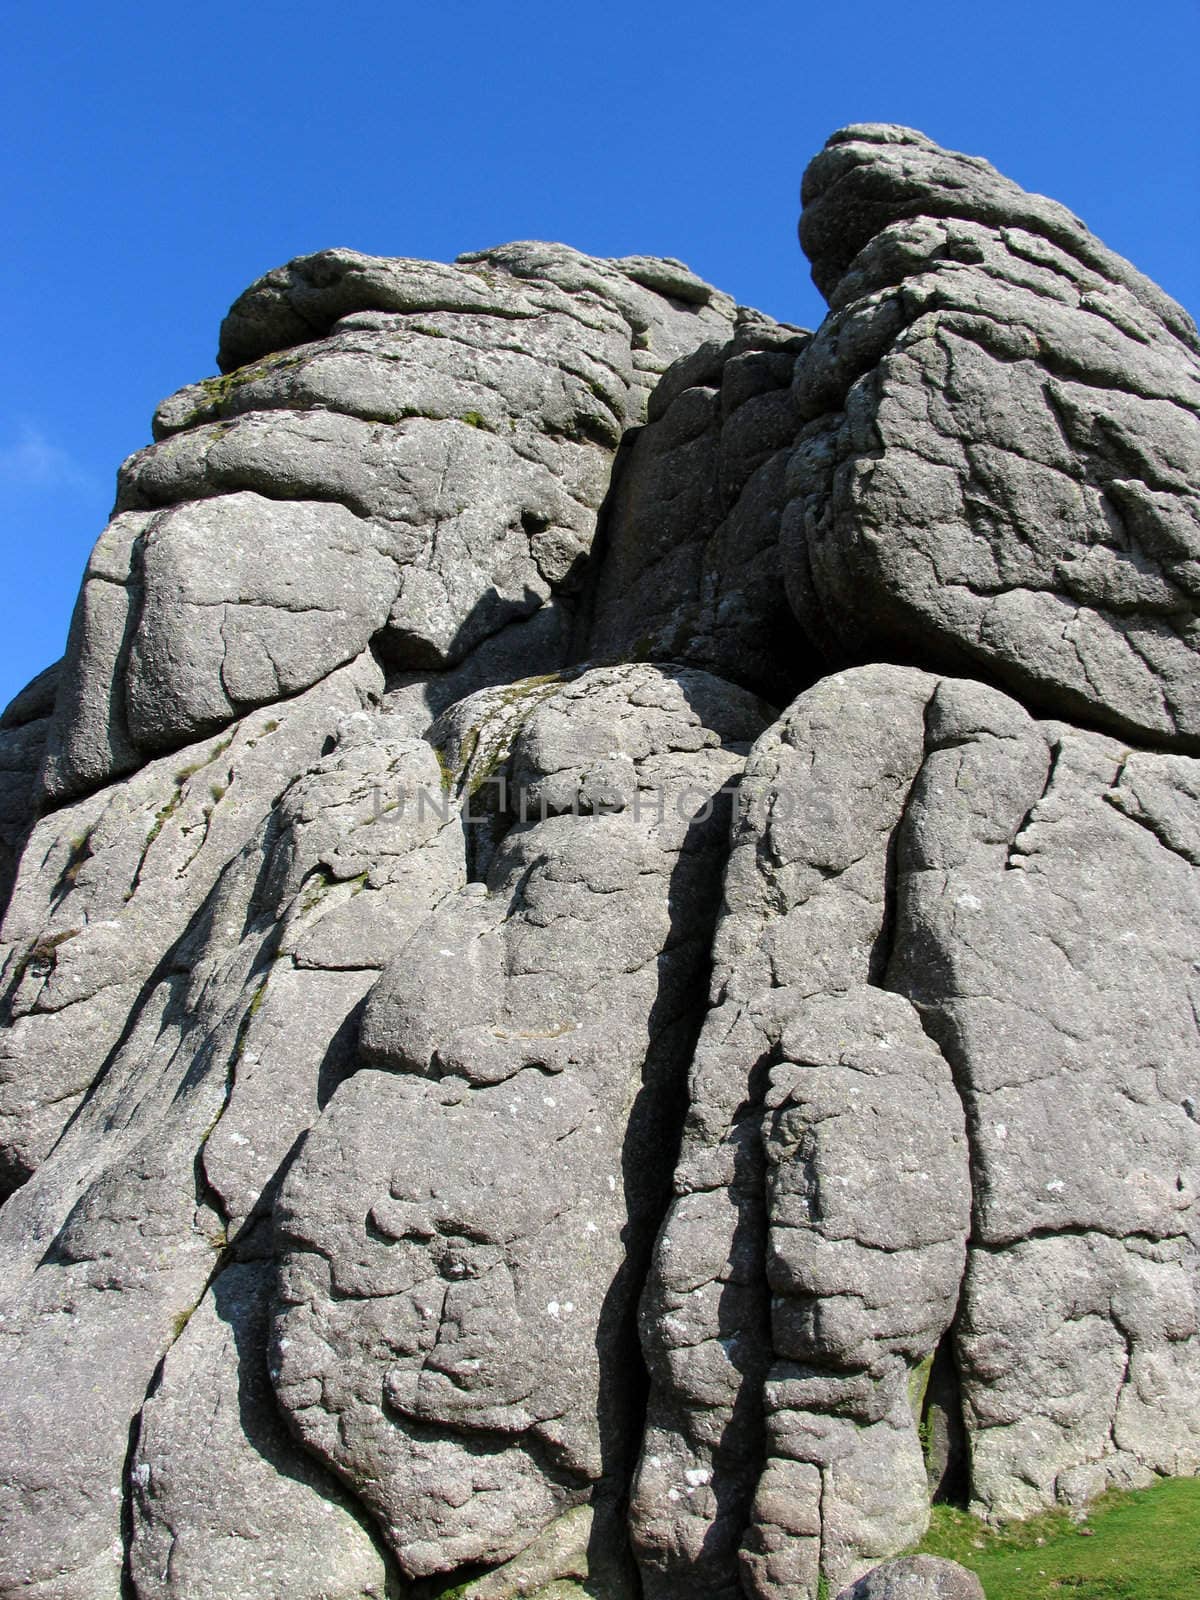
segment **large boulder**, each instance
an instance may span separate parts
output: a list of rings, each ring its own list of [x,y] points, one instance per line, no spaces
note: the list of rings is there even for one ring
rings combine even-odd
[[[1040,710],[1175,748],[1200,749],[1197,599],[1200,550],[1200,356],[1190,318],[1060,208],[1001,179],[986,163],[943,152],[918,133],[870,125],[837,133],[806,174],[801,233],[832,311],[797,363],[792,394],[802,426],[792,458],[781,538],[790,599],[806,631],[835,665],[884,657],[933,664],[999,681]]]
[[[955,1562],[925,1554],[917,1554],[882,1563],[839,1594],[838,1600],[985,1600],[983,1587],[976,1575]]]

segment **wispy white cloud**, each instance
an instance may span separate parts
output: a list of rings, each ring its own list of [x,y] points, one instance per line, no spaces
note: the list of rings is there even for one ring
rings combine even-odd
[[[0,442],[0,484],[13,488],[94,494],[100,487],[95,476],[80,464],[67,449],[58,444],[42,429],[31,423],[22,423],[16,430],[16,440]]]

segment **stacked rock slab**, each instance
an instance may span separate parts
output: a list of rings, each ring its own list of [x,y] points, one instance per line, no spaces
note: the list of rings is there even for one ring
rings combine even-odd
[[[805,424],[793,453],[782,540],[790,600],[805,629],[833,661],[900,658],[978,674],[1009,687],[1033,707],[1169,748],[1200,749],[1200,676],[1196,671],[1200,514],[1200,346],[1187,314],[1100,245],[1062,208],[1018,190],[982,162],[950,154],[907,130],[866,125],[836,134],[805,174],[801,235],[832,312],[797,364],[792,395]]]
[[[959,1575],[881,1562],[919,1540],[938,1486],[1001,1518],[1200,1468],[1200,951],[1200,676],[1196,675],[1200,359],[1187,315],[1061,208],[909,130],[867,124],[836,133],[806,174],[801,237],[832,311],[814,336],[737,307],[676,262],[515,243],[444,265],[325,251],[269,273],[238,299],[222,327],[219,376],[162,403],[152,444],[122,467],[116,513],[90,559],[65,655],[0,718],[0,874],[7,870],[0,1081],[0,1600],[432,1600],[578,1599],[785,1600]]]
[[[692,663],[752,688],[783,704],[815,675],[816,660],[799,639],[783,587],[778,527],[786,502],[787,467],[797,424],[790,386],[797,355],[809,338],[801,331],[742,315],[729,343],[708,342],[672,368],[650,397],[647,426],[634,436],[616,476],[605,519],[606,544],[588,622],[587,653],[597,659],[672,659]]]
[[[562,604],[576,589],[621,431],[642,416],[649,378],[704,337],[731,332],[733,305],[676,263],[598,263],[559,246],[514,245],[448,267],[334,251],[300,259],[252,286],[231,311],[221,340],[226,376],[180,391],[155,414],[156,445],[125,463],[115,517],[93,552],[75,616],[43,773],[45,794],[59,800],[229,723],[250,708],[298,693],[374,644],[394,666],[427,669],[455,665],[483,641],[542,610],[546,664],[556,665],[564,653]]]

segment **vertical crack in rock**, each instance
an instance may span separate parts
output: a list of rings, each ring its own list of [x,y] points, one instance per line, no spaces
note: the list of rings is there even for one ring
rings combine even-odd
[[[929,1364],[925,1393],[920,1398],[919,1434],[926,1465],[931,1503],[949,1503],[959,1507],[965,1507],[969,1493],[969,1466],[960,1377],[954,1351],[958,1318],[957,1313],[949,1329],[943,1335]]]
[[[816,1592],[819,1580],[837,1586],[921,1531],[928,1501],[907,1372],[929,1356],[954,1312],[966,1229],[968,1185],[960,1109],[947,1070],[904,1001],[868,983],[880,964],[891,839],[922,757],[924,707],[936,681],[895,667],[837,675],[808,691],[756,745],[743,780],[741,817],[725,882],[725,911],[717,934],[711,1010],[693,1063],[690,1110],[671,1213],[663,1229],[644,1309],[643,1333],[652,1372],[650,1420],[633,1501],[633,1525],[648,1595]],[[735,1151],[740,1145],[746,1181],[742,1196]],[[738,1337],[755,1347],[734,1359]]]
[[[292,1595],[329,1580],[321,1595],[384,1592],[385,1564],[335,1491],[332,1504],[317,1470],[266,1471],[273,1492],[262,1495],[262,1453],[240,1433],[238,1348],[221,1339],[212,1252],[252,1262],[270,1247],[261,1224],[280,1171],[318,1108],[350,1017],[391,949],[463,875],[453,827],[375,819],[371,799],[378,784],[436,781],[436,761],[424,741],[394,734],[353,695],[330,724],[328,698],[311,708],[308,738],[342,727],[332,751],[289,787],[281,800],[249,785],[244,803],[262,822],[222,871],[184,937],[175,943],[158,986],[146,990],[114,1061],[48,1157],[0,1213],[6,1351],[21,1363],[20,1401],[2,1431],[1,1511],[24,1566],[52,1589],[85,1583],[96,1596],[116,1595],[125,1557],[120,1525],[124,1439],[163,1357],[163,1398],[138,1441],[132,1572],[138,1596],[227,1592],[229,1548],[242,1551],[241,1582],[256,1592],[281,1549],[297,1558],[306,1526],[329,1534],[333,1566],[321,1577],[307,1555],[293,1570]],[[214,1381],[209,1359],[221,1369],[223,1451],[190,1455],[196,1418],[172,1416],[172,1399],[195,1359],[202,1391]],[[91,903],[105,901],[146,856],[138,827],[129,838],[118,827],[113,844],[89,859]],[[216,1470],[244,1475],[262,1537],[249,1537],[239,1495],[197,1494],[197,1483]],[[177,1581],[167,1582],[149,1555],[165,1528],[175,1542]],[[19,1512],[31,1483],[47,1476],[56,1488],[39,1496],[37,1522],[24,1531]],[[291,1447],[262,1405],[258,1426],[282,1463]],[[294,702],[252,741],[269,744],[299,714]],[[179,1339],[185,1326],[206,1331],[202,1349]],[[160,825],[159,839],[184,811],[179,805]],[[214,840],[213,818],[193,822]],[[237,776],[216,812],[236,794]]]
[[[683,1070],[695,1031],[695,985],[704,981],[729,802],[719,792],[738,778],[747,746],[767,718],[755,698],[700,671],[643,667],[592,669],[563,682],[481,693],[455,708],[437,737],[468,754],[465,775],[503,763],[509,779],[507,823],[486,875],[427,921],[370,996],[361,1039],[366,1066],[338,1090],[285,1183],[275,1212],[283,1261],[275,1349],[277,1393],[301,1439],[367,1502],[403,1570],[413,1578],[508,1560],[573,1504],[591,1499],[610,1543],[640,1422],[626,1387],[632,1312],[663,1203],[664,1159],[677,1137]]]
[[[1150,1471],[1195,1471],[1200,1433],[1193,1390],[1177,1386],[1197,1337],[1195,1175],[1200,1150],[1183,1102],[1196,1033],[1188,995],[1198,890],[1191,862],[1130,815],[1144,805],[1176,839],[1196,839],[1197,814],[1191,760],[1123,748],[1111,740],[1056,724],[1043,727],[989,690],[943,682],[931,703],[929,751],[902,829],[900,933],[888,980],[913,1000],[950,1060],[966,1105],[972,1146],[975,1221],[957,1335],[975,1503],[996,1515],[1023,1515],[1060,1499],[1083,1502],[1106,1485],[1145,1482]],[[1149,1431],[1143,1421],[1150,1391],[1172,1402]]]
[[[963,1287],[960,1280],[954,1313],[930,1355],[911,1369],[908,1381],[909,1401],[917,1426],[918,1439],[926,1471],[926,1486],[930,1504],[946,1502],[965,1506],[969,1492],[969,1465],[961,1386],[954,1347]],[[888,975],[902,924],[898,861],[904,823],[920,773],[916,773],[886,847],[882,927],[871,956],[870,977],[874,986],[889,988]],[[973,1105],[961,1092],[951,1058],[947,1056],[920,1007],[915,1007],[916,1018],[933,1046],[946,1061],[961,1108],[970,1195],[975,1193],[975,1142],[972,1129]],[[930,700],[924,711],[924,737],[926,752],[930,742]],[[1032,806],[1014,836],[1014,844],[1032,811]]]
[[[775,1049],[766,1044],[758,1019],[736,1006],[733,1018],[710,1012],[697,1052],[697,1064],[727,1051],[731,1090],[741,1081],[743,1097],[733,1110],[729,1128],[703,1161],[687,1160],[696,1141],[696,1065],[674,1200],[658,1236],[651,1272],[641,1300],[642,1339],[651,1381],[643,1448],[631,1504],[632,1528],[647,1594],[666,1593],[677,1569],[705,1594],[737,1593],[731,1562],[746,1522],[765,1447],[761,1388],[769,1350],[763,1157],[757,1131]]]

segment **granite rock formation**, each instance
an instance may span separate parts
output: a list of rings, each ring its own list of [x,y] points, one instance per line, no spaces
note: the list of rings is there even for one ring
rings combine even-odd
[[[937,1495],[1001,1519],[1200,1467],[1200,631],[1200,344],[1187,315],[1062,208],[907,129],[865,124],[836,133],[805,175],[801,238],[831,312],[813,334],[736,305],[674,260],[595,260],[558,245],[515,243],[443,265],[329,250],[268,273],[236,301],[221,330],[221,373],[164,401],[88,564],[65,652],[0,717],[0,1365],[0,1600],[507,1600],[511,1599],[816,1600],[817,1593],[952,1593],[943,1563],[886,1561],[919,1541]]]

